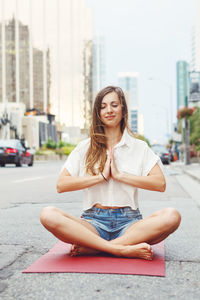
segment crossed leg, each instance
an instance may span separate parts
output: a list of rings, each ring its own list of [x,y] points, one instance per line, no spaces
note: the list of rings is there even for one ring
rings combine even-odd
[[[40,217],[41,222],[47,230],[59,239],[65,242],[80,246],[80,251],[81,248],[89,251],[91,249],[110,253],[116,256],[133,257],[140,257],[146,259],[152,259],[152,250],[150,244],[154,244],[159,242],[164,239],[178,228],[181,218],[180,214],[174,208],[167,208],[156,212],[150,216],[131,225],[126,231],[123,236],[111,241],[107,241],[101,238],[94,227],[88,222],[70,215],[57,208],[51,207],[47,207],[42,210]]]
[[[120,243],[124,245],[135,244],[142,243],[140,242],[145,242],[151,245],[158,243],[165,239],[179,227],[181,220],[181,215],[176,209],[172,208],[165,208],[155,212],[151,215],[129,226],[129,227],[122,236],[115,239],[110,242],[116,244]]]
[[[158,243],[165,239],[178,228],[181,220],[181,216],[177,210],[173,208],[167,208],[157,211],[151,215],[129,226],[123,235],[109,242],[113,244],[130,245],[137,245],[145,242],[150,245]],[[87,249],[83,247],[75,247],[75,250],[77,250],[77,254],[90,254],[95,252],[91,249]]]

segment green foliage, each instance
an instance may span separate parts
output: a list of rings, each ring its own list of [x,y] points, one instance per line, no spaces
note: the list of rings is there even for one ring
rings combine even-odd
[[[51,140],[53,139],[49,138],[48,139],[45,145],[47,149],[56,149],[57,147],[57,143]]]
[[[69,144],[61,148],[57,148],[55,152],[57,154],[62,155],[60,156],[65,155],[69,155],[75,147],[75,145],[73,145]]]
[[[194,144],[196,146],[200,146],[200,108],[196,108],[195,112],[193,114],[190,118],[190,144]]]
[[[45,154],[43,155],[46,155],[57,154],[61,156],[64,155],[69,155],[73,149],[77,146],[69,143],[64,142],[61,140],[57,143],[51,140],[53,139],[49,138],[45,144],[34,154],[39,155]]]
[[[200,151],[200,145],[199,145],[195,147],[195,151]]]
[[[65,146],[65,141],[64,143],[61,139],[58,144],[58,148],[61,148]]]
[[[135,137],[139,139],[145,141],[150,147],[150,143],[148,139],[142,135],[139,134],[135,134]]]
[[[54,150],[47,149],[43,148],[41,148],[35,152],[35,155],[49,155],[54,154]]]

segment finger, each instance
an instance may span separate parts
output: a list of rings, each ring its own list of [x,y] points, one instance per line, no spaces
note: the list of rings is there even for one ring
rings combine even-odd
[[[107,155],[106,163],[108,163],[112,160],[111,159],[110,155]]]
[[[114,148],[110,147],[110,154],[112,160],[113,158],[113,149]]]

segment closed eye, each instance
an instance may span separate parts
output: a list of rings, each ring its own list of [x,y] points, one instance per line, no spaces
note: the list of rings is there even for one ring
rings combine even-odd
[[[117,103],[111,103],[111,106],[114,107],[118,107],[120,105]],[[102,108],[100,109],[105,109],[106,107],[106,105],[104,105],[100,107]]]

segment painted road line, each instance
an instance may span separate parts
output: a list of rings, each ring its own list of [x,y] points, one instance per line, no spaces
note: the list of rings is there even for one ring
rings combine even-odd
[[[12,181],[13,183],[17,183],[29,181],[40,180],[46,178],[46,176],[44,177],[38,177],[26,178]]]

